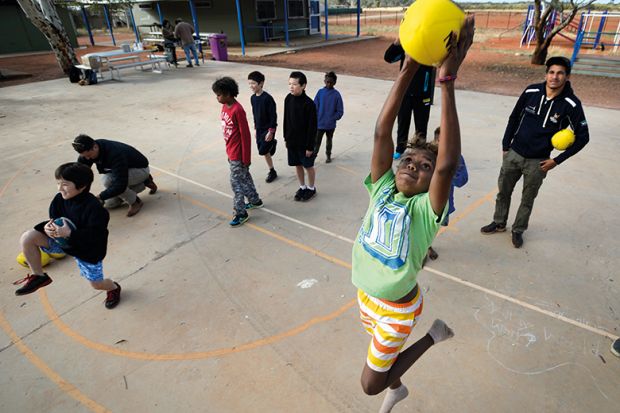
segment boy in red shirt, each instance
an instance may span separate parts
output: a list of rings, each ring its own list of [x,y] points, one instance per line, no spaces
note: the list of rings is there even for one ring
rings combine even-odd
[[[230,166],[230,182],[234,194],[233,203],[234,216],[229,224],[233,227],[239,227],[249,219],[247,210],[263,207],[263,203],[256,190],[249,169],[251,161],[251,137],[245,111],[240,103],[235,99],[239,91],[238,85],[235,80],[229,77],[224,77],[215,81],[212,86],[212,90],[216,95],[218,102],[222,104],[221,120],[224,138],[226,145],[226,150]],[[245,197],[249,202],[245,204]]]

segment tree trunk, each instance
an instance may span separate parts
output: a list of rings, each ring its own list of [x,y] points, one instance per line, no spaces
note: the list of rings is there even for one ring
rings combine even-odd
[[[68,74],[71,67],[77,63],[75,52],[71,44],[68,36],[57,13],[56,9],[51,0],[16,0],[31,23],[38,28],[48,41],[54,53],[61,68],[65,74]]]
[[[538,65],[543,65],[545,64],[548,52],[548,47],[544,46],[544,44],[540,44],[537,42],[536,46],[533,52],[531,59],[531,64]]]

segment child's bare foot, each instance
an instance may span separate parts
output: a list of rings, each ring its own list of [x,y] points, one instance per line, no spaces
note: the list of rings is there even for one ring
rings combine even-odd
[[[435,344],[453,337],[454,333],[452,329],[447,326],[445,322],[437,318],[433,323],[431,327],[428,332]]]
[[[393,407],[399,402],[407,397],[409,393],[407,388],[405,385],[401,385],[401,386],[395,389],[388,388],[384,400],[380,409],[378,413],[390,413]]]

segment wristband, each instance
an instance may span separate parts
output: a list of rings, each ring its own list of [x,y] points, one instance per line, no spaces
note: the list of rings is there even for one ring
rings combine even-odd
[[[455,75],[448,75],[444,77],[441,77],[438,79],[439,83],[444,83],[449,81],[453,81],[457,79],[457,76]]]

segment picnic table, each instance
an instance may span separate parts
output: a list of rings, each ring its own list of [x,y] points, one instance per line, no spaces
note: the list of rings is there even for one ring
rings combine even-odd
[[[120,69],[129,68],[139,68],[143,70],[145,67],[149,67],[154,71],[161,68],[161,63],[166,63],[165,57],[153,56],[151,50],[134,50],[118,49],[116,50],[90,53],[83,56],[83,64],[75,67],[82,69],[90,69],[95,71],[104,79],[104,71],[110,72],[110,80],[114,79],[114,73],[116,72],[118,80],[121,78]]]

